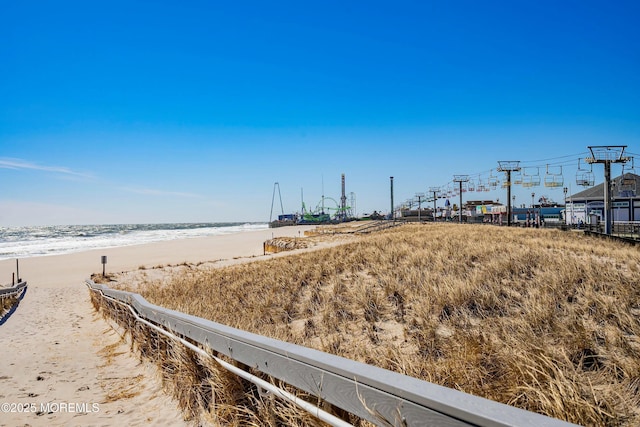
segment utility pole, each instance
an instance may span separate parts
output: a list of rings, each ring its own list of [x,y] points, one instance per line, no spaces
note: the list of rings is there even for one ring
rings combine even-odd
[[[511,227],[512,219],[511,196],[511,184],[512,186],[511,177],[511,172],[516,171],[520,171],[521,169],[520,164],[519,166],[520,161],[498,161],[499,164],[498,171],[506,173],[507,181],[506,180],[507,194],[507,225]]]
[[[436,213],[437,205],[436,207],[437,201],[437,195],[439,192],[440,191],[439,187],[430,187],[429,190],[430,193],[433,193],[433,217],[434,223],[436,220]]]
[[[454,175],[453,183],[454,182],[460,183],[459,184],[459,223],[462,223],[462,203],[463,183],[469,181],[469,176],[467,175]]]
[[[341,176],[341,197],[340,216],[342,221],[346,221],[347,217],[346,212],[346,204],[345,179],[345,175],[344,172]]]
[[[424,193],[417,193],[416,196],[418,199],[418,221],[420,224],[421,220],[421,204],[422,198],[426,197],[425,196]]]
[[[604,212],[605,234],[609,236],[612,232],[612,212],[611,175],[611,163],[625,163],[630,159],[624,156],[624,152],[627,146],[587,146],[593,155],[585,160],[588,164],[601,163],[604,165]]]
[[[394,200],[393,181],[393,176],[391,176],[390,179],[390,187],[391,207],[391,211],[390,218],[391,220],[395,220],[394,204]]]
[[[567,206],[567,194],[569,190],[568,187],[564,187],[563,190],[564,196],[565,216],[565,225],[569,225],[572,224],[573,218],[571,214],[566,210]]]

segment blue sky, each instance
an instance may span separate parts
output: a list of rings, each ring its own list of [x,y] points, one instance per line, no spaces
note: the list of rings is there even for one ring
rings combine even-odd
[[[347,191],[355,193],[357,213],[389,210],[389,176],[394,176],[395,200],[400,203],[433,186],[446,186],[457,173],[485,180],[496,173],[497,160],[521,160],[524,166],[538,166],[544,178],[547,164],[562,166],[565,184],[576,193],[575,172],[589,145],[628,145],[628,153],[640,153],[640,34],[638,1],[552,1],[358,2],[160,2],[43,2],[25,1],[0,5],[0,225],[220,221],[268,221],[275,181],[280,185],[285,212],[299,211],[302,189],[307,206],[315,206],[324,195],[340,199],[340,173],[346,173]],[[466,193],[465,199],[505,199],[504,189],[488,193]],[[562,201],[562,190],[540,187],[532,191]],[[531,189],[514,188],[518,203],[530,203]],[[593,166],[597,179],[602,180],[602,166]]]

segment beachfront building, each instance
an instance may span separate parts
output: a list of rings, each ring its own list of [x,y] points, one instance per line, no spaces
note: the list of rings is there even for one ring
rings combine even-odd
[[[507,207],[496,201],[486,200],[479,201],[469,201],[467,204],[467,208],[472,214],[475,219],[473,222],[479,222],[501,224],[504,220],[506,224]]]
[[[568,196],[565,201],[566,205],[565,216],[567,225],[590,224],[594,224],[603,221],[604,217],[604,182],[580,192]],[[612,216],[613,222],[621,222],[640,221],[640,197],[637,196],[637,189],[640,189],[640,176],[632,173],[626,173],[616,178],[611,180],[612,210]]]

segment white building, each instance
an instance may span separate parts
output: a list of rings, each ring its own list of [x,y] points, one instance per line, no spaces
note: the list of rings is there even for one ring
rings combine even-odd
[[[637,191],[640,187],[640,176],[631,173],[627,173],[611,180],[612,210],[612,218],[614,222],[640,221],[640,199],[637,195]],[[565,216],[567,224],[591,223],[592,219],[596,218],[601,222],[604,217],[604,183],[602,183],[570,196],[565,201],[566,205]]]

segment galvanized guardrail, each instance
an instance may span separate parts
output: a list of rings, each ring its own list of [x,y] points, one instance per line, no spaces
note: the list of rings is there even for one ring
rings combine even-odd
[[[28,283],[24,281],[20,281],[20,282],[10,287],[0,287],[0,298],[5,298],[17,295],[21,293],[26,287]]]
[[[563,427],[575,425],[566,422],[492,401],[387,370],[312,349],[262,336],[233,328],[207,320],[151,304],[138,294],[111,289],[87,279],[86,284],[92,292],[99,292],[102,296],[128,306],[139,321],[151,326],[159,327],[186,345],[191,342],[224,355],[319,398],[356,416],[381,426],[484,426]]]
[[[17,298],[17,300],[4,314],[0,308],[0,325],[3,325],[8,319],[15,311],[17,307],[19,302],[24,296],[26,292],[27,286],[27,282],[21,280],[20,282],[10,287],[6,287],[0,288],[0,299],[9,298]]]
[[[363,227],[359,228],[354,232],[357,234],[365,234],[399,226],[403,225],[405,223],[402,221],[376,220],[373,220],[370,224]]]
[[[598,224],[587,224],[583,226],[584,232],[587,235],[593,235],[623,242],[635,245],[640,244],[640,223],[636,222],[621,222],[619,223],[614,223],[612,227],[612,233],[607,235],[604,231],[604,226],[602,223]]]

